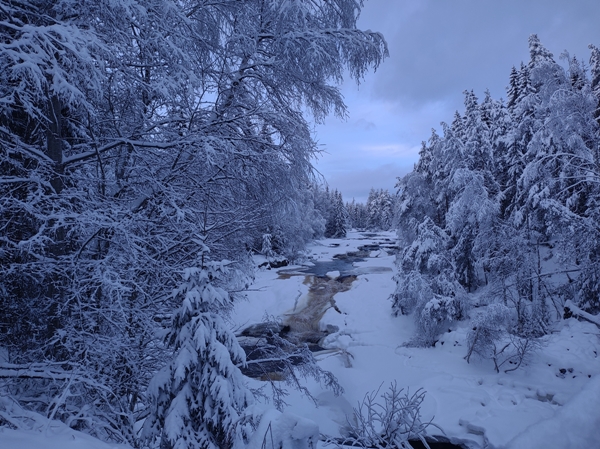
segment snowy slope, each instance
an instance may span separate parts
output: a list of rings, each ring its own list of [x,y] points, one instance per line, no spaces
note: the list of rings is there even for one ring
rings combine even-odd
[[[515,437],[508,445],[508,449],[543,449],[555,447],[566,448],[600,448],[600,376],[596,376],[588,382],[583,389],[556,411],[550,419],[542,420],[528,428],[523,432]]]
[[[49,419],[39,414],[22,409],[7,398],[0,398],[0,420],[5,420],[11,423],[12,429],[4,426],[0,426],[0,449],[131,449],[130,446],[105,443],[93,437],[70,428],[61,422]],[[11,413],[5,414],[5,410]]]
[[[3,428],[0,432],[0,448],[5,449],[126,449],[130,446],[108,444],[90,436],[70,429],[59,422],[54,422],[48,427],[43,429],[24,431],[26,430],[14,430]]]
[[[355,264],[362,272],[349,291],[336,294],[335,301],[340,313],[331,307],[321,320],[322,327],[328,324],[337,326],[340,331],[327,337],[322,345],[339,351],[319,356],[322,367],[333,372],[345,390],[343,396],[337,398],[317,385],[311,385],[313,395],[319,398],[321,406],[317,408],[309,401],[293,392],[287,402],[294,413],[318,421],[322,434],[337,435],[345,417],[365,394],[393,381],[413,392],[422,387],[427,393],[422,412],[425,418],[433,418],[452,441],[468,443],[470,447],[533,447],[520,441],[542,440],[539,433],[548,427],[558,429],[555,424],[565,415],[580,424],[570,432],[563,425],[561,433],[587,435],[588,447],[598,447],[600,407],[592,407],[600,402],[600,390],[595,383],[600,376],[600,346],[599,329],[592,324],[571,319],[559,323],[550,335],[545,338],[541,349],[528,365],[510,373],[496,374],[491,363],[471,359],[470,365],[464,360],[467,323],[458,323],[442,336],[434,348],[412,348],[401,346],[412,337],[413,325],[411,317],[392,317],[389,296],[394,290],[393,272],[380,269],[394,267],[394,257],[378,250],[364,261]],[[301,306],[308,289],[305,275],[279,277],[275,270],[260,272],[248,300],[237,307],[235,319],[239,324],[261,321],[264,314],[282,316]],[[351,251],[371,241],[362,239],[360,233],[350,233],[346,240],[333,239],[316,242],[309,250],[315,261],[329,260],[333,255]],[[567,441],[564,445],[547,445],[539,447],[580,447]],[[393,233],[380,233],[380,237],[393,238]],[[431,434],[441,434],[437,429],[431,428]],[[577,396],[585,388],[585,394]]]

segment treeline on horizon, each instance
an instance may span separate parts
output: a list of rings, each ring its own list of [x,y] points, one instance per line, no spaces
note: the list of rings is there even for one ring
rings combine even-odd
[[[350,229],[377,231],[387,231],[393,228],[394,202],[395,198],[388,190],[371,188],[366,203],[355,202],[354,198],[351,202],[344,202],[341,192],[336,189],[330,190],[328,186],[323,187],[314,188],[315,197],[314,204],[320,216],[324,218],[324,227],[319,237],[334,238],[344,238]]]

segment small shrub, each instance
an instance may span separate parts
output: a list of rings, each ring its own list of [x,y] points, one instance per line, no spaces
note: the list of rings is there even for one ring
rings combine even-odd
[[[380,388],[373,392],[367,394],[355,410],[352,419],[348,421],[348,436],[335,442],[337,447],[350,446],[369,448],[412,449],[409,440],[420,440],[428,449],[429,447],[424,437],[426,428],[431,425],[435,425],[430,422],[423,422],[420,409],[426,393],[421,388],[411,395],[403,389],[398,389],[396,382],[392,382],[388,391],[379,395]]]
[[[500,368],[507,364],[513,366],[504,372],[515,371],[539,348],[539,342],[533,333],[517,335],[511,331],[513,318],[510,309],[502,304],[493,304],[487,307],[486,313],[473,320],[473,326],[467,337],[468,352],[465,358],[469,364],[471,356],[475,354],[484,359],[492,359],[496,372],[500,372]]]

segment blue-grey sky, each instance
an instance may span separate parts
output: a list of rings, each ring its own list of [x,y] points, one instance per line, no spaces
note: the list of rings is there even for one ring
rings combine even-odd
[[[463,111],[463,90],[472,88],[480,99],[488,88],[494,98],[505,97],[511,67],[528,61],[528,35],[537,33],[542,43],[554,54],[556,61],[565,50],[584,61],[589,61],[588,43],[600,45],[600,0],[366,0],[359,22],[359,28],[382,32],[388,43],[390,56],[375,73],[370,73],[359,87],[350,79],[341,87],[350,113],[346,122],[332,116],[316,128],[316,136],[323,153],[315,164],[330,186],[341,190],[345,200],[366,201],[370,187],[393,189],[397,178],[411,170],[418,157],[421,141],[429,139],[432,127],[440,130],[440,121],[451,122],[455,110]]]

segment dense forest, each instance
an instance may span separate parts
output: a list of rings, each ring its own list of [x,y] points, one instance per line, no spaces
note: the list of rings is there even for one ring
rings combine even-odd
[[[533,34],[529,39],[530,61],[510,72],[507,100],[494,100],[488,92],[480,103],[472,91],[465,92],[464,114],[456,113],[451,124],[442,123],[443,137],[434,131],[428,142],[424,142],[414,171],[400,180],[396,216],[401,252],[398,257],[397,288],[393,298],[393,309],[396,314],[414,314],[417,327],[414,345],[432,345],[449,322],[467,318],[472,307],[489,306],[475,320],[469,338],[468,360],[473,353],[488,357],[499,363],[501,359],[519,363],[535,345],[535,339],[547,333],[549,324],[573,313],[583,316],[600,311],[599,293],[600,285],[600,130],[599,126],[600,76],[600,50],[591,45],[590,67],[566,53],[561,56],[562,66]]]
[[[151,448],[230,448],[248,443],[262,418],[248,411],[261,391],[250,390],[240,370],[247,360],[228,320],[236,302],[252,284],[257,253],[268,261],[301,259],[306,243],[322,237],[344,238],[348,229],[398,232],[395,281],[391,313],[414,316],[417,331],[408,346],[430,348],[454,321],[472,319],[464,356],[491,359],[497,371],[519,369],[554,322],[573,315],[598,323],[600,279],[600,51],[592,45],[589,65],[565,53],[558,62],[534,34],[529,39],[530,60],[509,72],[507,100],[494,100],[488,92],[481,102],[472,91],[465,91],[465,109],[424,142],[414,171],[399,179],[396,192],[372,188],[366,204],[344,201],[338,189],[330,189],[311,165],[318,153],[311,126],[331,113],[344,117],[348,113],[338,86],[346,75],[360,83],[367,71],[377,68],[389,54],[382,34],[356,29],[363,0],[217,0],[141,0],[74,2],[67,0],[11,0],[0,4],[0,371],[0,426],[15,427],[22,409],[35,412],[106,441]],[[334,377],[312,365],[310,373],[339,389]]]
[[[192,447],[229,447],[237,437],[234,430],[241,412],[252,400],[237,367],[245,358],[225,320],[235,296],[252,281],[251,254],[265,249],[294,256],[308,240],[323,234],[326,220],[314,206],[316,178],[311,162],[317,151],[308,121],[320,121],[331,112],[343,117],[347,111],[337,86],[345,75],[360,81],[367,70],[377,67],[388,54],[381,34],[355,28],[362,1],[316,1],[222,0],[211,2],[190,0],[110,1],[17,0],[0,3],[0,311],[3,392],[21,405],[107,440],[125,441],[133,446]]]

